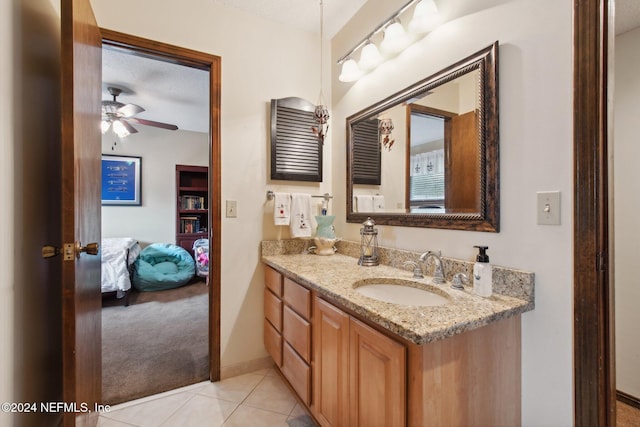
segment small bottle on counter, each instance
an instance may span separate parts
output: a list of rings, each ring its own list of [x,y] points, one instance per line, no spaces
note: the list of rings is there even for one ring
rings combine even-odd
[[[479,249],[479,252],[476,258],[476,262],[473,269],[473,290],[475,294],[484,297],[489,297],[492,293],[492,267],[489,261],[489,256],[486,254],[487,246],[473,246]]]

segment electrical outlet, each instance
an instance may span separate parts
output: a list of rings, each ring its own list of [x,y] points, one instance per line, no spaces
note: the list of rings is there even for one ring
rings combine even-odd
[[[226,203],[226,217],[229,218],[236,218],[237,216],[237,201],[233,200],[227,200]]]
[[[560,191],[555,191],[551,192],[537,192],[537,224],[542,225],[560,225]]]

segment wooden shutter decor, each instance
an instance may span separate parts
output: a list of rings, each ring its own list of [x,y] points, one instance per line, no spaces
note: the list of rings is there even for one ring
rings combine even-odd
[[[381,157],[379,127],[379,119],[372,119],[359,122],[353,125],[353,184],[362,184],[381,185]]]
[[[322,144],[318,137],[314,134],[312,128],[317,125],[314,120],[313,113],[315,105],[301,98],[290,97],[271,100],[271,179],[282,180],[322,182],[322,159],[323,155]]]

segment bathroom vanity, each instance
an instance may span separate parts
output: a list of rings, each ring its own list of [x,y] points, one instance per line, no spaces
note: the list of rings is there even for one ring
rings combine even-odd
[[[495,285],[498,292],[510,287],[514,291],[482,298],[472,294],[470,288],[452,290],[450,284],[432,285],[429,277],[414,280],[410,271],[386,265],[363,267],[357,265],[357,258],[340,254],[324,257],[294,251],[287,253],[269,252],[263,243],[263,261],[265,265],[264,334],[265,346],[278,368],[317,421],[323,426],[467,426],[472,425],[513,426],[521,424],[520,314],[533,309],[533,273],[497,268],[496,281],[510,282]],[[365,296],[356,289],[359,284],[382,280],[397,280],[444,295],[446,304],[430,306],[397,305]],[[404,252],[394,259],[396,263],[414,254]],[[467,268],[465,261],[448,265],[453,268]]]

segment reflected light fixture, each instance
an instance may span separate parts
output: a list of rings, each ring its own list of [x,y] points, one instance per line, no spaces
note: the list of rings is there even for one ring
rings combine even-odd
[[[357,44],[336,62],[343,67],[338,80],[345,82],[353,82],[382,63],[385,59],[389,59],[399,53],[417,39],[415,35],[426,33],[436,28],[441,21],[436,4],[434,0],[410,0],[368,34]],[[413,17],[408,26],[409,32],[405,30],[399,19],[401,15],[408,11],[414,4]],[[383,31],[384,35],[379,45],[380,51],[372,39]],[[356,63],[353,57],[357,50],[361,50],[359,63]]]
[[[385,148],[390,152],[395,140],[391,140],[392,132],[394,128],[393,122],[391,118],[383,118],[385,119],[380,119],[379,124],[379,133],[383,136],[382,143]]]

